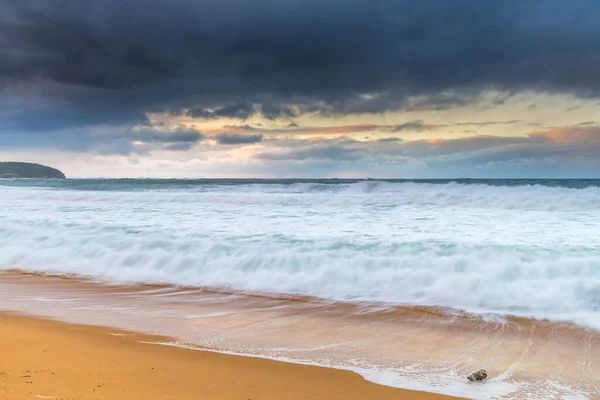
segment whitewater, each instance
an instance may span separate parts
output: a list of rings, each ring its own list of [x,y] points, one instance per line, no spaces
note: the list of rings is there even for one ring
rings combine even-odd
[[[360,181],[318,180],[313,181],[189,180],[92,180],[0,180],[0,269],[18,269],[53,274],[74,274],[114,283],[155,283],[203,287],[268,294],[298,295],[352,302],[378,302],[382,304],[440,306],[482,314],[514,315],[570,321],[600,329],[600,181]]]

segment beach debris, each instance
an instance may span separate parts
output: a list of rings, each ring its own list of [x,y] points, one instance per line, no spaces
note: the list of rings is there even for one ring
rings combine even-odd
[[[486,379],[487,379],[487,372],[485,369],[481,369],[481,370],[474,372],[467,377],[468,380],[471,381],[482,381]]]

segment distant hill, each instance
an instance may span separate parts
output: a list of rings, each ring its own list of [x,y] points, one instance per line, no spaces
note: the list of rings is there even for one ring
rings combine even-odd
[[[16,162],[0,162],[0,178],[57,178],[64,179],[65,177],[64,173],[56,169],[39,164]]]

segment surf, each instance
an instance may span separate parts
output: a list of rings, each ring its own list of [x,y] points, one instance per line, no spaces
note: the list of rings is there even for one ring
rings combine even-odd
[[[45,273],[73,274],[119,283],[161,283],[278,294],[302,295],[335,300],[452,307],[478,313],[492,313],[571,321],[599,328],[600,276],[600,188],[592,185],[576,189],[569,183],[562,186],[511,184],[507,186],[452,182],[438,183],[359,181],[342,182],[320,181],[252,182],[157,181],[67,180],[50,187],[35,181],[17,186],[0,186],[1,269],[19,268]]]

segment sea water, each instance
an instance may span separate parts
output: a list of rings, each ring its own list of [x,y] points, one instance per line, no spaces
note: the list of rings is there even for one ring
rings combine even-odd
[[[336,180],[0,180],[0,269],[18,269],[51,274],[72,274],[109,283],[130,284],[149,283],[208,288],[269,296],[306,296],[322,301],[377,305],[380,309],[411,306],[441,307],[486,318],[501,319],[513,316],[571,322],[585,329],[600,329],[600,180],[453,180],[416,181]],[[395,373],[388,383],[403,387],[402,374]],[[351,336],[354,341],[359,335],[359,328]]]

